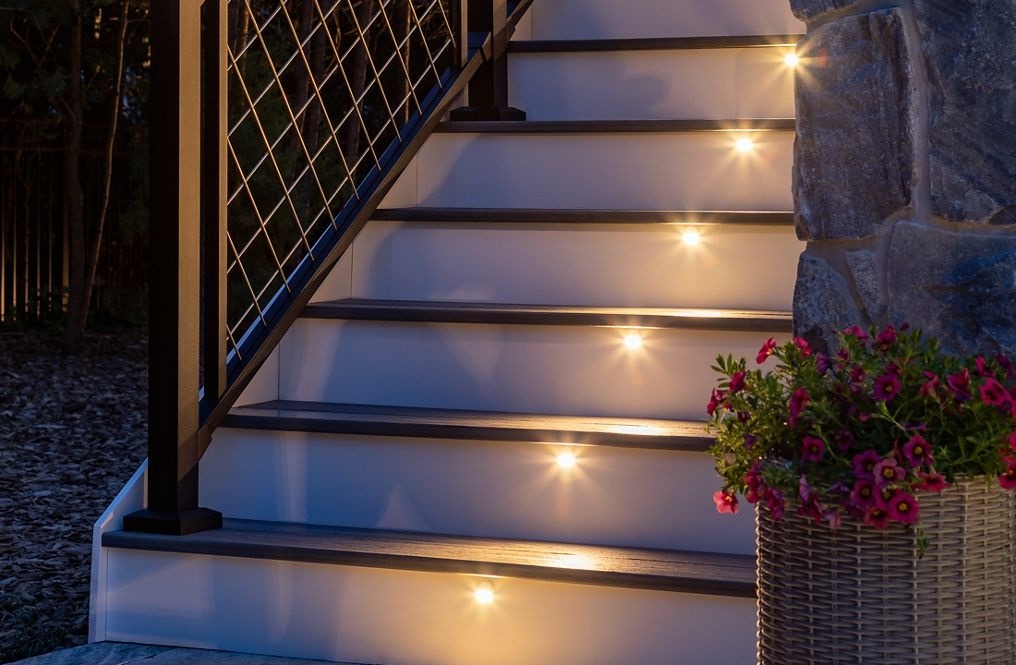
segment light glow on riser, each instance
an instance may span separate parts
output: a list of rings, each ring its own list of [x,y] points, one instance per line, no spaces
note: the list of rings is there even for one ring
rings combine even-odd
[[[711,496],[720,486],[710,458],[703,453],[550,444],[360,436],[353,435],[225,429],[218,429],[202,462],[200,479],[203,504],[234,518],[459,534],[474,536],[749,554],[754,551],[753,521],[750,509],[734,517],[717,515]],[[555,456],[570,450],[577,456],[574,468],[560,468]]]
[[[632,0],[554,0],[549,2],[534,2],[531,8],[531,39],[595,39],[764,34],[803,33],[805,25],[792,16],[787,0]]]
[[[794,117],[794,73],[783,60],[792,47],[760,48],[556,53],[513,53],[510,58],[510,99],[514,106],[525,109],[529,120],[715,119]]]
[[[718,353],[754,357],[767,334],[672,330],[645,330],[642,350],[633,354],[622,343],[626,330],[606,327],[358,322],[307,319],[298,321],[287,334],[280,350],[280,399],[519,412],[630,417],[702,419],[715,376],[710,367]]]
[[[692,210],[793,210],[791,191],[793,131],[747,132],[710,131],[681,133],[489,134],[448,133],[431,136],[418,155],[418,204],[430,206],[494,208],[554,208]],[[755,149],[747,155],[737,152],[734,141],[746,134],[754,141]]]
[[[107,640],[170,645],[347,662],[411,665],[518,665],[522,663],[553,663],[557,665],[674,665],[676,653],[682,662],[698,665],[749,665],[755,661],[754,600],[502,578],[492,580],[468,575],[413,572],[212,556],[111,550]],[[494,604],[477,605],[474,590],[478,583],[490,583],[496,595]],[[723,639],[715,638],[722,625]]]
[[[662,225],[548,225],[370,222],[354,242],[351,272],[354,298],[476,301],[485,302],[558,305],[731,308],[791,309],[798,258],[805,244],[797,240],[793,227],[695,226],[701,242],[692,247],[682,237],[687,227]]]

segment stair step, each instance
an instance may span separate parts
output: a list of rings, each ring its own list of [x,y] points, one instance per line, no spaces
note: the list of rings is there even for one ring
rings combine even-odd
[[[222,424],[231,428],[361,435],[490,441],[540,442],[572,441],[578,444],[679,451],[704,451],[713,441],[703,422],[670,420],[568,416],[410,407],[342,404],[280,400],[234,408]]]
[[[792,211],[781,212],[763,211],[716,211],[565,209],[509,209],[429,207],[418,207],[379,208],[371,219],[378,221],[462,223],[576,224],[674,224],[700,226],[723,224],[753,226],[794,226],[794,215]]]
[[[498,133],[521,134],[660,133],[728,131],[772,131],[793,132],[796,128],[796,120],[792,118],[748,118],[742,119],[698,119],[563,120],[507,121],[494,122],[480,121],[447,121],[440,124],[436,131],[440,133]]]
[[[554,53],[681,50],[781,47],[792,47],[805,35],[799,34],[702,36],[613,39],[518,40],[509,43],[509,51],[513,53]]]
[[[648,308],[582,307],[466,302],[346,299],[307,305],[302,314],[305,318],[376,321],[466,323],[509,325],[592,326],[646,328],[677,328],[694,330],[738,331],[788,333],[792,331],[792,314],[788,312],[764,311]]]
[[[567,583],[748,598],[755,595],[754,557],[743,555],[592,546],[404,532],[226,519],[222,529],[179,537],[117,531],[103,535],[102,545],[112,548],[222,556],[429,572],[511,577]]]

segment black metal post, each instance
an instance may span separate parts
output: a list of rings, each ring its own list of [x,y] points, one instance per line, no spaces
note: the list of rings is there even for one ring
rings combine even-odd
[[[452,120],[465,121],[522,121],[526,119],[526,112],[508,105],[508,57],[507,0],[469,0],[467,18],[468,33],[484,35],[490,32],[492,43],[490,58],[484,62],[480,69],[470,82],[468,90],[468,106],[453,110],[450,115]]]
[[[151,239],[150,329],[148,509],[124,517],[125,530],[179,535],[221,527],[221,513],[198,507],[199,353],[201,170],[201,0],[152,0],[150,10],[152,51],[150,112],[151,160]]]

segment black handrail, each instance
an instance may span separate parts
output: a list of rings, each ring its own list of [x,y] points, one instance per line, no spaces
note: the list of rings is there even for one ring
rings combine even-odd
[[[151,292],[148,508],[125,517],[124,529],[180,535],[221,527],[221,514],[199,507],[198,462],[218,425],[434,129],[469,85],[469,115],[479,106],[490,119],[518,119],[521,112],[507,107],[507,41],[533,0],[520,0],[509,16],[505,0],[152,0],[152,283]],[[256,285],[246,257],[258,240],[267,243],[274,266],[264,287]],[[288,254],[276,250],[272,235],[278,210],[289,209],[298,238]],[[268,213],[259,209],[254,179],[273,173],[280,202]],[[244,219],[233,211],[245,195],[253,211],[254,235],[248,239],[235,236]],[[322,114],[330,134],[324,141],[300,133],[314,113]],[[316,166],[333,143],[332,176],[341,163],[340,180],[325,183]],[[382,63],[371,50],[370,34],[389,40],[395,52]],[[321,209],[302,220],[296,203],[320,195]],[[326,108],[329,91],[339,90],[351,100],[349,109]],[[257,136],[263,144],[251,162],[245,162],[243,138]],[[248,307],[234,307],[233,275],[251,297]],[[270,77],[257,77],[245,71],[245,58],[259,58]],[[340,37],[343,17],[348,17],[354,46],[345,50]],[[228,28],[246,20],[254,36],[238,40]],[[414,72],[409,52],[425,53],[423,75]],[[402,40],[391,19],[397,11],[409,26]],[[425,25],[446,36],[431,49]],[[383,85],[397,79],[401,71],[401,100]],[[347,65],[361,78],[369,65],[372,81],[350,80]],[[271,112],[282,118],[282,129],[266,126]],[[282,42],[294,45],[294,53],[278,52]],[[377,13],[359,17],[365,6],[379,8]],[[326,72],[325,55],[330,52],[334,66]],[[352,125],[356,139],[342,143]],[[263,111],[276,95],[277,109]],[[231,93],[241,107],[228,107]],[[435,84],[422,89],[429,75]],[[300,174],[289,182],[290,168]],[[237,322],[233,310],[244,312]]]

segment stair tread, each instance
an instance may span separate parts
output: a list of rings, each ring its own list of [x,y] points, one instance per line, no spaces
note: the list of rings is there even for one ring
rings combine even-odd
[[[680,132],[735,131],[772,131],[793,132],[796,127],[796,118],[741,118],[737,119],[586,120],[493,121],[445,121],[439,124],[436,131],[446,133],[508,133],[523,134],[546,133],[631,133],[640,132],[657,133]]]
[[[688,451],[704,451],[714,440],[707,432],[705,422],[691,421],[592,416],[571,416],[413,407],[346,404],[279,400],[233,408],[222,424],[226,427],[427,438],[464,439],[491,441],[562,442],[577,444]]]
[[[351,299],[309,304],[301,315],[307,318],[417,322],[474,323],[544,325],[576,325],[655,328],[674,328],[727,331],[789,332],[792,328],[791,312],[753,310],[562,306],[465,302]]]
[[[742,211],[638,210],[499,208],[415,207],[379,208],[371,219],[380,221],[543,223],[636,224],[652,224],[656,223],[706,225],[718,224],[794,226],[794,215],[793,211]]]
[[[227,519],[221,529],[183,536],[169,536],[119,531],[104,534],[102,544],[106,547],[382,568],[431,572],[507,576],[570,583],[744,597],[755,596],[755,565],[753,556],[743,555],[596,546],[422,533]]]
[[[707,36],[648,38],[555,40],[518,40],[509,42],[509,51],[513,53],[582,52],[601,51],[664,50],[681,50],[794,46],[804,35],[802,34],[770,34],[762,35]]]

